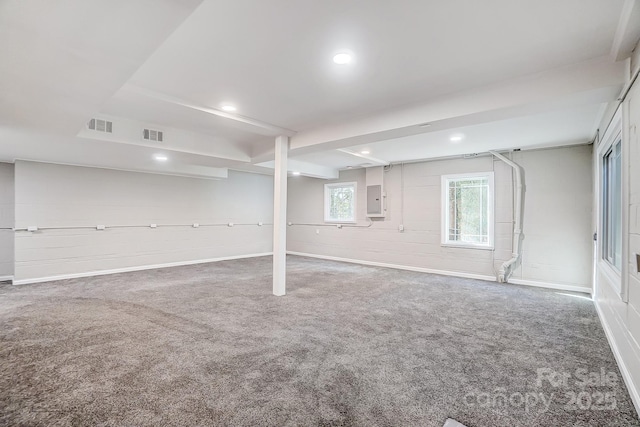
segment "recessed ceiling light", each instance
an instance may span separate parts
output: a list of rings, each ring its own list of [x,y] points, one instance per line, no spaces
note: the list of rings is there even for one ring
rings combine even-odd
[[[300,174],[300,172],[296,171],[292,172],[292,175],[297,176],[301,175]]]
[[[463,140],[464,139],[464,135],[461,134],[451,135],[450,140],[452,142],[459,142]]]
[[[341,65],[345,65],[350,63],[352,60],[352,55],[348,53],[343,52],[335,55],[334,55],[333,59],[334,63]]]
[[[168,157],[164,155],[157,154],[152,157],[157,161],[164,162],[168,160]]]
[[[225,111],[230,112],[234,112],[238,109],[235,106],[226,104],[224,106],[223,104],[221,108]]]
[[[370,151],[368,150],[363,150],[362,149],[361,154],[365,155],[370,154]]]
[[[352,166],[347,166],[347,169],[351,169],[354,167]]]

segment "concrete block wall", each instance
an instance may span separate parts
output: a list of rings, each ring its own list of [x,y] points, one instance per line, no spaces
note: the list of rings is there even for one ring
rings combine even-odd
[[[636,83],[630,92],[622,108],[628,110],[628,114],[623,116],[622,126],[628,137],[623,140],[628,158],[628,179],[626,183],[628,201],[628,205],[623,206],[628,215],[627,231],[629,256],[626,270],[627,290],[627,302],[619,293],[610,275],[605,274],[599,269],[596,276],[597,284],[594,298],[602,321],[637,410],[640,412],[640,275],[636,261],[636,254],[640,254],[640,88],[640,84]],[[597,153],[594,158],[599,161]],[[595,177],[596,183],[599,177]]]
[[[0,163],[0,280],[5,280],[9,279],[13,276],[14,256],[14,235],[11,229],[14,225],[14,164]]]
[[[385,175],[387,215],[384,221],[376,221],[368,228],[331,227],[294,225],[288,228],[288,251],[441,271],[467,276],[493,279],[502,263],[510,258],[512,249],[513,195],[512,169],[502,162],[487,156],[468,159],[454,159],[395,165]],[[591,258],[591,210],[592,190],[590,146],[573,146],[553,149],[512,153],[513,159],[524,166],[526,183],[523,254],[523,264],[514,274],[513,282],[564,286],[590,292],[592,279]],[[495,175],[495,251],[441,246],[441,176],[445,174],[484,172],[493,170]],[[289,179],[288,222],[323,224],[324,184],[330,181],[299,177]],[[358,185],[357,218],[360,225],[366,225],[365,208],[366,195],[365,170],[342,171],[338,182],[356,181]],[[404,224],[405,232],[397,231],[400,224]]]
[[[15,279],[17,283],[95,272],[266,253],[272,251],[272,208],[273,186],[272,177],[231,171],[227,180],[211,180],[19,161],[15,165],[15,228],[40,227],[62,227],[54,230],[42,230],[35,232],[15,231]],[[206,225],[236,223],[234,227]],[[96,231],[96,225],[105,225],[107,230]],[[139,227],[109,229],[110,226],[133,226]],[[193,223],[202,224],[199,228],[192,228]],[[157,224],[159,228],[149,228],[149,224]]]

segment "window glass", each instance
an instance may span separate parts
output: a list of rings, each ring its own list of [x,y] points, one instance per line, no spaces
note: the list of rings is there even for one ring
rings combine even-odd
[[[330,222],[355,222],[355,216],[356,183],[340,183],[338,184],[325,184],[325,221]]]
[[[603,237],[602,242],[603,246],[602,250],[603,258],[606,260],[619,271],[621,270],[622,258],[622,221],[621,198],[621,142],[619,139],[603,157],[603,190],[602,194],[603,218]]]
[[[492,182],[490,175],[481,175],[483,176],[453,177],[447,176],[443,177],[446,187],[446,196],[443,202],[446,208],[443,243],[482,246],[492,246],[491,226],[492,206],[491,200]]]

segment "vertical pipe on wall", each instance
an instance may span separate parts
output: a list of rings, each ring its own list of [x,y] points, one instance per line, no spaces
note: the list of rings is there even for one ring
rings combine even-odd
[[[488,152],[514,169],[515,175],[515,185],[516,189],[515,198],[515,212],[512,251],[512,258],[501,265],[498,275],[498,282],[502,283],[507,282],[510,276],[521,261],[522,227],[524,193],[523,174],[522,167],[499,153],[492,151]]]
[[[274,213],[273,256],[273,294],[277,296],[283,296],[286,292],[286,237],[287,181],[287,164],[289,144],[289,138],[286,136],[278,136],[275,141],[275,158],[274,181]]]

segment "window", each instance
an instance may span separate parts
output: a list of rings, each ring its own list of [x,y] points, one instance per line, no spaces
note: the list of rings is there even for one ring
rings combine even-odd
[[[621,141],[619,138],[603,156],[602,173],[602,219],[603,217],[602,230],[603,235],[602,244],[602,257],[620,272],[622,265],[622,231],[621,168]]]
[[[355,222],[356,202],[356,182],[345,183],[325,184],[325,222]]]
[[[442,244],[449,245],[489,248],[493,248],[493,172],[476,174],[452,175],[442,176],[443,211],[442,216]]]

